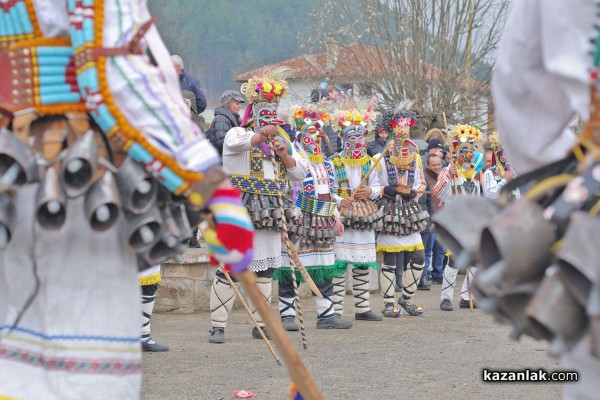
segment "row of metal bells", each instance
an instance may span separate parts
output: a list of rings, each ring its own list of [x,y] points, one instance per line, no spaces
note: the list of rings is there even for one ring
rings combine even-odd
[[[589,332],[591,338],[591,354],[600,357],[600,260],[597,256],[597,239],[600,235],[600,220],[584,212],[571,213],[567,230],[554,257],[552,251],[557,239],[556,226],[545,217],[543,207],[526,199],[517,200],[501,210],[487,199],[462,197],[434,217],[436,232],[462,262],[462,266],[476,264],[480,267],[474,283],[474,289],[481,308],[494,314],[497,321],[513,324],[512,338],[517,339],[524,334],[540,339],[548,340],[551,344],[550,350],[553,355],[559,356],[573,347]]]
[[[435,233],[453,254],[455,258],[455,266],[460,269],[463,269],[470,265],[473,265],[479,259],[479,245],[483,228],[487,226],[490,221],[499,210],[498,206],[487,199],[481,197],[469,196],[459,196],[451,199],[447,205],[439,212],[432,217],[432,221],[435,225]]]

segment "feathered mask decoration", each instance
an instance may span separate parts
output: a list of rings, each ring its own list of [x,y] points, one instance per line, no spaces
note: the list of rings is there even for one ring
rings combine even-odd
[[[288,67],[277,67],[273,68],[260,70],[262,73],[258,76],[253,77],[241,86],[241,93],[247,97],[249,104],[258,101],[279,102],[282,97],[286,95],[288,90],[287,79],[289,79],[291,75],[291,69]]]
[[[415,102],[407,100],[401,102],[392,110],[385,111],[381,116],[376,127],[376,131],[384,130],[388,132],[391,136],[393,131],[397,128],[409,127],[410,128],[414,126],[416,122],[416,113],[409,110]]]

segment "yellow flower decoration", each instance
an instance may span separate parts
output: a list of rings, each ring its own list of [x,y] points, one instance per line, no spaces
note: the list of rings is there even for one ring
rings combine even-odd
[[[264,82],[263,84],[263,88],[266,93],[271,92],[273,87],[272,86],[269,82]]]
[[[321,118],[324,123],[329,124],[331,118],[329,113],[324,113],[326,114],[323,114]]]
[[[274,91],[273,89],[274,94],[278,95],[281,94],[283,88],[280,84],[276,83],[274,85]]]
[[[294,115],[296,119],[300,119],[304,117],[305,111],[302,109],[300,109],[296,111]]]

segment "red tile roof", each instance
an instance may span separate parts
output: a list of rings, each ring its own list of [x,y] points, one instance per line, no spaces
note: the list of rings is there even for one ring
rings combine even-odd
[[[373,46],[365,45],[353,44],[346,47],[339,46],[337,61],[327,71],[327,52],[299,56],[273,64],[254,69],[240,74],[234,78],[238,81],[244,81],[254,76],[258,76],[264,71],[274,67],[285,66],[289,67],[292,71],[292,79],[298,79],[315,78],[320,79],[325,76],[335,77],[358,78],[365,76],[365,67],[370,69],[371,73],[385,72],[385,66],[381,62],[391,58],[385,57],[382,51]],[[437,78],[440,72],[434,67],[428,64],[427,69],[427,73],[429,77]]]

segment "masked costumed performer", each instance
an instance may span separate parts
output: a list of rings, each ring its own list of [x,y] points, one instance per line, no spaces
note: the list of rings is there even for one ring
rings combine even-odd
[[[380,162],[379,179],[382,189],[379,205],[383,210],[383,225],[377,238],[377,251],[383,251],[383,263],[380,281],[384,304],[382,312],[385,317],[396,317],[400,314],[394,310],[394,302],[396,278],[396,268],[402,270],[402,293],[397,303],[408,313],[413,316],[418,315],[417,308],[412,301],[422,274],[425,262],[424,249],[420,233],[426,226],[426,221],[429,214],[421,209],[417,201],[426,186],[421,159],[417,146],[410,139],[410,128],[414,125],[416,115],[407,109],[406,103],[401,103],[396,109],[385,112],[381,117],[376,129],[387,131],[393,142],[393,147],[389,154],[385,154]],[[378,158],[383,155],[379,154],[373,158]]]
[[[366,150],[365,141],[372,115],[372,105],[365,100],[356,104],[343,105],[335,112],[333,125],[338,129],[342,138],[342,151],[332,159],[336,175],[336,201],[342,212],[340,217],[345,227],[344,234],[336,238],[334,249],[337,266],[345,271],[349,265],[351,270],[355,315],[355,320],[381,321],[382,317],[371,312],[369,300],[369,268],[378,269],[375,246],[375,229],[381,218],[381,214],[372,199],[378,199],[381,189],[377,173],[373,172],[369,175],[365,185],[359,188],[359,185],[369,172],[373,163]],[[333,280],[334,288],[333,300],[335,312],[342,316],[345,291],[345,278],[338,278]]]
[[[329,112],[321,110],[314,103],[301,107],[292,107],[290,111],[292,118],[292,122],[298,131],[294,146],[298,153],[305,158],[308,165],[308,173],[298,191],[297,184],[293,182],[292,201],[294,205],[287,214],[297,213],[288,226],[290,230],[289,234],[292,241],[297,243],[299,257],[324,298],[315,297],[317,308],[317,329],[347,329],[353,325],[350,321],[343,320],[334,311],[332,300],[333,292],[332,279],[342,277],[344,272],[336,267],[333,249],[335,238],[344,232],[344,227],[339,220],[339,214],[335,200],[335,170],[333,164],[323,156],[322,145],[326,138],[323,127],[330,122],[331,116]],[[288,256],[283,254],[284,266],[277,270],[275,279],[279,279],[279,308],[283,326],[289,331],[298,331],[298,326],[295,322],[296,308]],[[297,273],[297,281],[303,281],[301,274]]]
[[[241,191],[244,204],[250,212],[254,225],[257,230],[254,243],[254,257],[248,267],[258,275],[257,285],[267,302],[271,303],[272,279],[274,270],[282,266],[281,249],[281,232],[284,216],[279,206],[285,186],[285,180],[302,181],[307,173],[306,161],[295,152],[288,137],[279,133],[275,125],[284,122],[277,119],[277,108],[280,100],[287,92],[286,78],[288,71],[284,69],[267,70],[262,76],[253,77],[241,87],[241,92],[247,97],[249,104],[241,125],[251,128],[236,127],[229,130],[226,135],[223,148],[223,166],[229,176],[231,183]],[[210,343],[224,343],[224,332],[235,298],[235,293],[221,271],[217,270],[211,290],[210,302],[212,327],[209,339]],[[260,326],[264,325],[254,306],[250,304],[252,311]],[[252,338],[261,339],[259,332],[253,327]],[[274,139],[275,154],[273,154],[270,143]]]
[[[434,195],[439,198],[441,207],[448,203],[453,196],[469,195],[481,196],[481,186],[477,178],[478,172],[483,168],[483,154],[475,152],[475,143],[481,140],[481,133],[478,128],[468,125],[457,125],[450,131],[450,150],[453,155],[454,162],[439,173],[437,183],[433,189]],[[458,269],[454,267],[452,258],[450,255],[449,263],[444,270],[442,286],[440,309],[444,311],[453,311],[452,301]],[[470,288],[467,288],[467,278],[462,283],[460,308],[469,308],[469,294]],[[472,285],[476,267],[469,267],[469,280]]]

